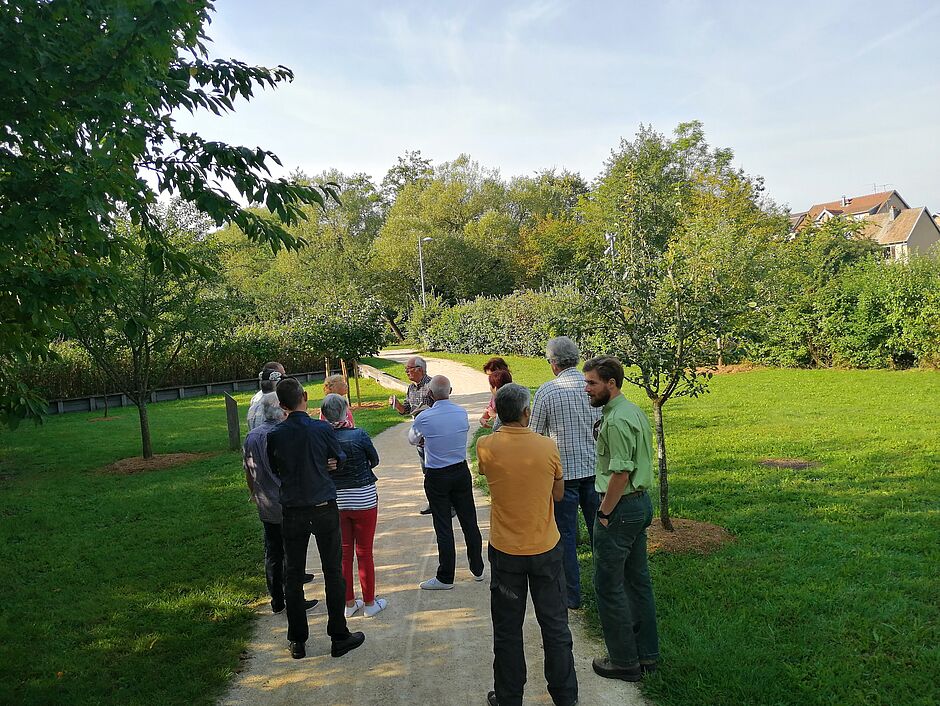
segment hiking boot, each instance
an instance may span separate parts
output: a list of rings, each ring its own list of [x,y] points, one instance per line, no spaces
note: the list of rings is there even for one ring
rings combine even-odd
[[[628,667],[617,665],[611,662],[609,657],[594,658],[592,665],[594,672],[602,677],[612,679],[618,679],[629,682],[637,682],[641,680],[642,676],[640,665],[638,664]]]

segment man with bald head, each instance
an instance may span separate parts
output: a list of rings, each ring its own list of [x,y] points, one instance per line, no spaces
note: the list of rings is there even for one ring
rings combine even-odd
[[[450,382],[445,376],[436,376],[430,380],[429,389],[432,405],[415,419],[408,439],[417,446],[423,440],[425,447],[425,489],[430,505],[438,547],[439,563],[436,575],[420,584],[420,588],[427,590],[445,590],[454,588],[456,556],[451,507],[455,509],[464,536],[471,574],[477,582],[484,579],[484,565],[482,555],[482,537],[478,526],[471,478],[466,456],[469,422],[467,411],[449,399],[452,390]]]

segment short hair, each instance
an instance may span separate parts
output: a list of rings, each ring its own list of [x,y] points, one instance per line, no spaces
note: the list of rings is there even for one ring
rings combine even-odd
[[[335,386],[339,382],[345,383],[345,377],[341,374],[334,374],[325,378],[323,385],[324,392],[328,394],[332,392]]]
[[[414,356],[409,359],[414,361],[413,367],[419,368],[427,372],[427,365],[426,361],[422,358],[418,356]]]
[[[491,357],[483,366],[483,372],[489,374],[498,370],[502,370],[509,371],[509,367],[505,360],[501,357]]]
[[[304,390],[300,382],[293,378],[285,378],[277,383],[276,391],[279,402],[288,409],[295,410],[299,407],[303,400]]]
[[[285,370],[280,362],[271,361],[264,364],[258,376],[260,383],[260,388],[262,392],[267,393],[274,392],[278,382],[284,375],[281,371]],[[272,373],[277,373],[277,375],[272,375]]]
[[[490,387],[498,390],[508,383],[512,383],[513,379],[511,373],[505,369],[498,369],[489,373],[488,378]]]
[[[521,385],[513,383],[508,383],[499,389],[495,397],[495,404],[497,415],[503,424],[516,422],[521,420],[525,409],[530,405],[530,393],[529,389]]]
[[[278,395],[274,392],[264,394],[259,402],[260,406],[260,415],[263,421],[268,422],[280,422],[286,417],[286,413],[280,405]]]
[[[448,399],[452,388],[451,383],[447,377],[440,375],[433,377],[429,385],[430,391],[435,400],[439,400]]]
[[[566,336],[559,336],[549,340],[546,345],[546,357],[552,362],[560,368],[565,369],[574,367],[578,364],[580,357],[580,352],[578,346],[573,340]]]
[[[348,406],[346,399],[342,396],[334,393],[330,393],[325,396],[321,404],[321,411],[326,420],[330,422],[337,422],[345,419]]]
[[[597,376],[601,381],[606,382],[610,380],[614,380],[618,389],[622,388],[624,377],[624,369],[622,363],[618,358],[610,356],[599,356],[586,361],[583,367],[584,372],[595,371]]]

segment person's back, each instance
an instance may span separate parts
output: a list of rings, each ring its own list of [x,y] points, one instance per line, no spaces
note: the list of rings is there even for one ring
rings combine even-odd
[[[332,456],[339,458],[341,465],[345,460],[345,455],[339,450],[332,427],[326,422],[312,419],[305,411],[293,411],[285,420],[274,427],[268,435],[267,442],[268,452],[272,467],[279,476],[281,483],[280,499],[282,507],[314,506],[336,498],[336,488],[327,467],[327,459]]]
[[[541,631],[545,662],[544,669],[549,693],[557,706],[569,706],[578,702],[578,689],[567,612],[563,546],[554,519],[554,504],[564,493],[563,473],[555,441],[538,435],[529,428],[529,389],[510,382],[496,393],[496,410],[504,425],[491,436],[480,440],[477,445],[479,472],[487,478],[492,499],[489,556],[491,571],[491,611],[493,627],[494,690],[488,693],[487,700],[491,706],[522,706],[526,669],[522,632],[528,597],[530,593]]]
[[[480,473],[487,478],[491,499],[490,545],[507,554],[520,555],[531,555],[549,551],[558,543],[560,536],[555,523],[552,492],[555,481],[562,476],[558,450],[554,441],[535,433],[528,428],[502,426],[498,432],[478,440],[477,451]]]
[[[432,407],[419,414],[412,427],[425,439],[425,464],[429,469],[446,467],[460,462],[466,459],[466,448],[469,429],[469,419],[465,410],[448,399],[435,401]]]

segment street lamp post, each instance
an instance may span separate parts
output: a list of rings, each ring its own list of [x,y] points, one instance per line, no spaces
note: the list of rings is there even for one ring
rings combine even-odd
[[[434,238],[428,237],[421,238],[419,234],[418,239],[418,244],[419,264],[421,289],[422,307],[426,307],[426,299],[425,280],[423,258],[423,242],[431,241]]]

